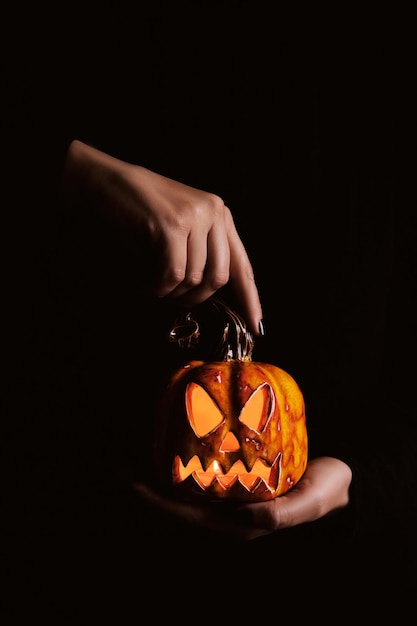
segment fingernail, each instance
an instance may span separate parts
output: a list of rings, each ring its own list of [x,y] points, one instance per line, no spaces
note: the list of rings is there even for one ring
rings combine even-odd
[[[264,336],[265,334],[264,326],[263,321],[264,320],[260,320],[258,326],[259,332],[261,336]]]

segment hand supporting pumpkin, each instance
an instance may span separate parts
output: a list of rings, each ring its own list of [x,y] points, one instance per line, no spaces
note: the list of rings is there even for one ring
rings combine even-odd
[[[310,461],[302,478],[292,490],[270,501],[245,504],[238,504],[233,508],[229,506],[223,509],[217,506],[194,504],[168,498],[162,495],[145,483],[135,483],[134,488],[142,497],[164,513],[193,526],[230,535],[242,540],[251,540],[283,529],[318,520],[346,507],[349,502],[349,489],[352,478],[351,468],[340,460],[332,457],[320,457]]]
[[[230,211],[219,196],[193,188],[160,175],[145,168],[122,161],[75,139],[69,147],[63,177],[63,188],[68,197],[87,201],[120,222],[125,222],[139,235],[143,237],[157,256],[157,271],[150,286],[150,293],[157,297],[177,298],[184,307],[191,308],[206,300],[229,281],[242,307],[242,312],[253,335],[258,336],[262,327],[262,310],[251,264],[243,244],[238,234]],[[152,263],[148,263],[146,271],[148,277]]]

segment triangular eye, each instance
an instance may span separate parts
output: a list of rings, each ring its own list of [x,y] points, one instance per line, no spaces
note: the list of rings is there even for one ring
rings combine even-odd
[[[191,383],[187,385],[186,394],[186,408],[189,421],[194,431],[198,437],[204,436],[211,432],[224,421],[223,416],[218,407],[206,391],[199,385],[195,383]]]
[[[239,419],[248,427],[258,432],[262,432],[265,428],[273,411],[274,405],[274,396],[271,388],[269,384],[266,383],[256,389],[242,409]]]

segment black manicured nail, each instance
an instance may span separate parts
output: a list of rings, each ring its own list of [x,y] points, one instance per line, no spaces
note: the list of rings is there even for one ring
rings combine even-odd
[[[261,336],[264,336],[265,334],[264,326],[263,321],[264,320],[260,320],[258,326],[259,332]]]

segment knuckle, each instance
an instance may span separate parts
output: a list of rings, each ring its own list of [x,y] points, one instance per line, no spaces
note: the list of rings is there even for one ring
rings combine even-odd
[[[224,217],[225,212],[226,208],[223,199],[219,196],[211,193],[207,196],[209,212],[216,218]]]
[[[181,211],[172,217],[169,225],[170,229],[176,230],[178,232],[188,232],[191,224],[199,223],[208,221],[212,222],[225,219],[225,215],[228,210],[225,206],[223,199],[219,195],[209,192],[204,192],[203,196],[188,198],[182,202]]]
[[[195,272],[185,277],[185,282],[187,286],[187,287],[192,288],[196,287],[200,285],[203,279],[203,273],[201,272]]]
[[[185,270],[182,268],[177,267],[179,268],[170,268],[166,275],[165,279],[165,283],[170,286],[175,286],[183,282],[185,278]]]
[[[255,277],[253,267],[249,261],[246,265],[246,277],[249,281],[254,282],[255,282]]]
[[[215,291],[226,285],[229,280],[230,274],[229,276],[229,272],[216,272],[210,279],[209,283],[211,288]]]

